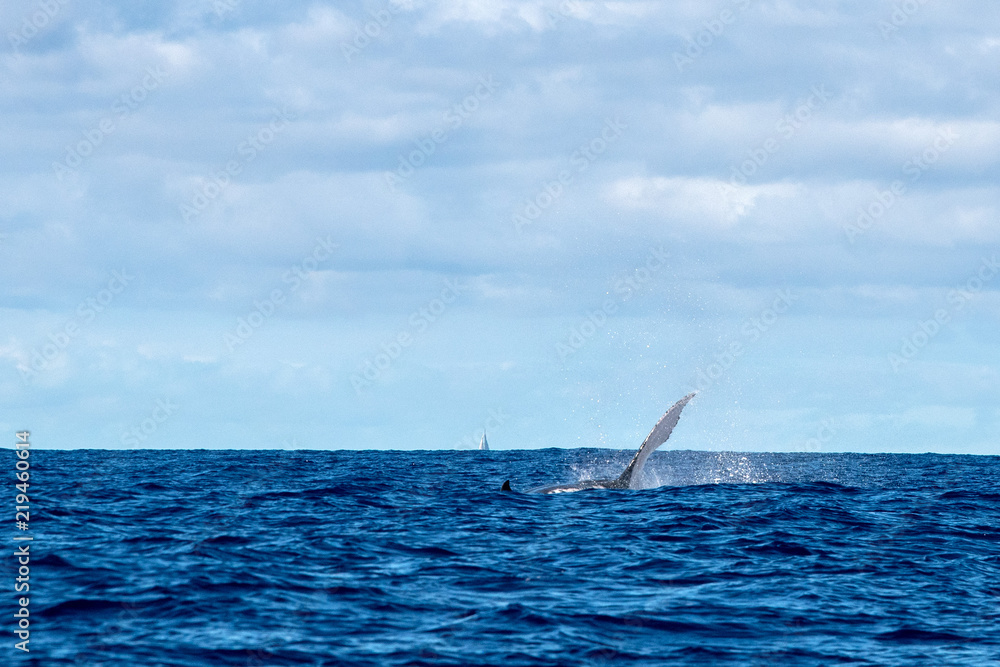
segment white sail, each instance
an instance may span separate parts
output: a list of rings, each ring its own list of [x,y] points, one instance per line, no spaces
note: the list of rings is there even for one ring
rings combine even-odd
[[[489,446],[486,437],[485,430],[478,450],[485,451],[489,451]]]

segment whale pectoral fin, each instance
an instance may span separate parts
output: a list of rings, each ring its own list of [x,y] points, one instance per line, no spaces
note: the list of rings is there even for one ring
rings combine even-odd
[[[666,441],[670,436],[679,419],[681,412],[688,402],[695,396],[695,392],[686,396],[673,405],[660,419],[653,428],[628,466],[616,482],[620,488],[631,488],[631,483],[640,473],[651,453]]]
[[[506,480],[503,484],[501,488],[501,491],[512,491],[509,480]]]

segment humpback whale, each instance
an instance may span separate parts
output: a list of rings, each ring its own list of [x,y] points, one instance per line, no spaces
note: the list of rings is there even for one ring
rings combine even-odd
[[[629,489],[634,488],[641,472],[652,452],[665,442],[678,422],[681,412],[688,402],[695,396],[696,392],[687,395],[678,401],[663,415],[650,432],[629,464],[618,478],[613,479],[595,480],[586,480],[574,483],[539,487],[528,492],[534,493],[556,493],[577,491],[587,489]],[[504,484],[502,490],[511,491],[508,479]]]
[[[479,450],[484,451],[489,451],[489,446],[486,437],[485,429],[479,446]]]

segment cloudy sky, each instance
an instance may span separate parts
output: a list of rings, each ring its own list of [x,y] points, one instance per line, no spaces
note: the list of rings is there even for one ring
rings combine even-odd
[[[151,2],[5,2],[0,10],[0,276],[0,429],[30,429],[37,446],[52,448],[471,448],[486,425],[494,449],[592,446],[634,448],[670,403],[700,389],[669,444],[675,448],[762,451],[924,451],[1000,454],[1000,4],[979,1],[721,0],[630,2],[483,0],[259,3],[252,0]]]

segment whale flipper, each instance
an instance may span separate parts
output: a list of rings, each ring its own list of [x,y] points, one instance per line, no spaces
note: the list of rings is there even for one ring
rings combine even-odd
[[[620,476],[615,479],[597,480],[587,480],[574,483],[542,487],[531,490],[535,493],[556,493],[569,492],[595,488],[608,489],[629,489],[634,488],[633,483],[637,481],[642,470],[651,454],[668,439],[672,431],[678,422],[682,410],[696,394],[691,393],[674,404],[660,419],[653,428],[629,464]]]
[[[634,488],[633,481],[637,480],[649,456],[669,438],[680,417],[681,412],[688,402],[694,397],[696,393],[691,393],[681,399],[668,410],[655,425],[633,458],[629,465],[618,479],[617,488]]]

